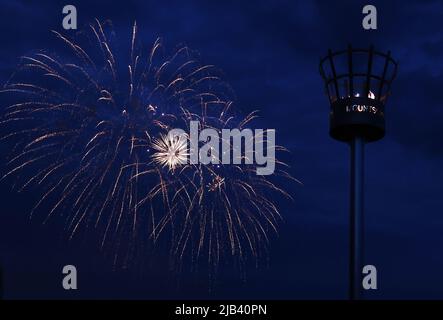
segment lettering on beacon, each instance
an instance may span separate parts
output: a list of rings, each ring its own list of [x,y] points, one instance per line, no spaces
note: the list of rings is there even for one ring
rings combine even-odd
[[[379,108],[375,106],[370,105],[366,105],[355,104],[351,105],[348,105],[344,108],[347,113],[351,112],[355,112],[370,113],[375,115],[379,113]],[[374,93],[370,91],[368,95],[368,98],[372,99],[376,99]],[[357,93],[354,97],[358,97],[361,96]]]

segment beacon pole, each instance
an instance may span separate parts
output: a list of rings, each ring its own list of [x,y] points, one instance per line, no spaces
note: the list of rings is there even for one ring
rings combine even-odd
[[[351,158],[350,187],[350,213],[349,226],[350,230],[349,247],[349,268],[350,272],[349,277],[349,296],[350,300],[357,300],[361,298],[362,276],[363,263],[364,235],[363,201],[364,190],[364,138],[356,136],[358,137],[353,138],[350,144]]]
[[[3,279],[3,275],[1,265],[0,266],[0,300],[3,300],[3,290],[4,286]]]

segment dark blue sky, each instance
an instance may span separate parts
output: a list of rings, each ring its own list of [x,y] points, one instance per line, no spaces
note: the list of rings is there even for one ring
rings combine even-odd
[[[77,6],[79,27],[88,24],[94,17],[112,20],[118,34],[125,34],[135,19],[143,36],[150,42],[160,35],[171,48],[178,43],[185,43],[200,53],[203,62],[217,65],[235,90],[238,102],[244,112],[261,109],[260,124],[277,129],[277,142],[289,148],[291,153],[287,160],[294,176],[303,182],[303,186],[289,185],[295,201],[284,205],[281,210],[285,220],[278,238],[274,239],[268,268],[249,270],[245,281],[239,279],[232,270],[222,272],[214,290],[209,293],[205,274],[182,274],[179,287],[165,267],[155,265],[139,270],[112,270],[112,264],[88,243],[64,241],[57,225],[43,225],[28,218],[34,200],[31,194],[16,194],[4,183],[0,185],[2,205],[0,213],[0,257],[4,270],[5,298],[254,298],[280,299],[346,298],[347,278],[348,167],[349,150],[347,146],[331,139],[328,134],[328,103],[318,71],[319,58],[330,48],[341,49],[349,43],[361,47],[373,44],[381,51],[391,50],[394,58],[399,61],[399,74],[386,110],[387,134],[383,141],[366,146],[366,262],[377,266],[379,274],[379,290],[367,294],[367,298],[443,298],[443,200],[441,184],[443,177],[443,1],[371,1],[378,8],[378,31],[364,31],[361,26],[361,8],[369,2],[356,0],[342,1],[131,1],[12,1],[2,0],[0,6],[0,79],[3,84],[18,65],[18,57],[35,48],[51,48],[54,38],[49,29],[62,30],[62,8],[66,3]],[[76,264],[79,274],[79,290],[67,292],[61,288],[61,268],[67,264]]]

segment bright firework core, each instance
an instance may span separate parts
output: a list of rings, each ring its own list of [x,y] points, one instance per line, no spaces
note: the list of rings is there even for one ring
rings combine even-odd
[[[188,151],[187,142],[188,138],[186,134],[180,135],[174,135],[169,133],[165,135],[162,134],[159,139],[154,138],[152,145],[153,149],[157,151],[153,156],[154,161],[164,167],[168,166],[169,170],[174,170],[177,166],[186,164],[189,155]]]

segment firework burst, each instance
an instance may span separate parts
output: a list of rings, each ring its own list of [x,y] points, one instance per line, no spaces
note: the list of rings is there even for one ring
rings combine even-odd
[[[92,230],[99,236],[102,247],[111,240],[116,244],[117,252],[123,253],[125,263],[136,255],[139,239],[151,239],[155,244],[162,235],[170,240],[170,255],[176,260],[183,259],[187,251],[190,256],[207,256],[210,264],[217,265],[224,253],[242,259],[250,253],[258,258],[263,247],[266,251],[269,231],[276,231],[280,216],[274,203],[270,200],[272,192],[290,196],[264,176],[256,176],[254,165],[192,165],[187,163],[187,136],[176,137],[166,134],[172,128],[188,129],[190,120],[199,122],[201,128],[223,129],[228,128],[242,128],[255,118],[255,113],[239,120],[232,107],[230,87],[220,78],[214,66],[200,64],[194,53],[184,46],[178,48],[170,55],[165,56],[161,40],[157,39],[149,50],[144,50],[139,42],[136,23],[133,27],[126,55],[122,54],[110,25],[96,20],[74,40],[54,31],[63,46],[58,54],[41,51],[22,57],[20,66],[1,91],[7,104],[1,124],[4,131],[1,141],[10,144],[13,151],[7,162],[7,169],[2,179],[14,177],[19,191],[35,186],[43,192],[33,212],[44,204],[49,207],[45,221],[57,215],[63,215],[67,232],[71,238],[82,230]],[[284,170],[277,170],[276,174],[291,178]]]

